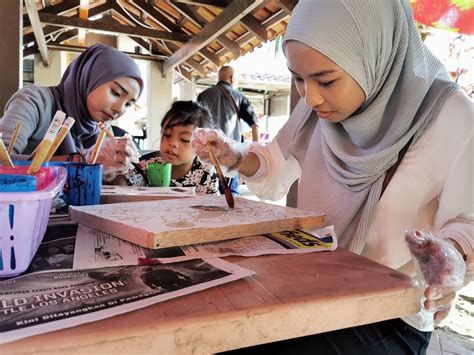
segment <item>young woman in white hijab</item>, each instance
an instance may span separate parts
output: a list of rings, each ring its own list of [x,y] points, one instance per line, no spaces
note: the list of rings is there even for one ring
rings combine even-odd
[[[412,316],[268,345],[266,350],[278,353],[295,353],[307,351],[312,353],[415,354],[425,353],[435,321],[439,321],[448,313],[456,292],[464,283],[466,264],[472,268],[473,232],[473,104],[455,83],[451,82],[445,69],[423,44],[416,29],[408,0],[300,0],[293,13],[283,43],[287,64],[301,98],[289,120],[271,144],[265,147],[254,144],[250,147],[230,140],[216,130],[196,130],[193,139],[193,146],[200,157],[207,160],[206,141],[213,142],[219,161],[230,171],[240,171],[251,191],[266,199],[280,199],[295,180],[299,179],[297,207],[326,213],[328,224],[334,224],[341,246],[383,264],[416,277],[415,259],[419,266],[426,285],[421,313]]]

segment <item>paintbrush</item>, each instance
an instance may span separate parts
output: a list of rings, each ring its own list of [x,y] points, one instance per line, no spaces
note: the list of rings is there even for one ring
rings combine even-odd
[[[215,167],[221,184],[222,184],[225,196],[226,201],[229,207],[229,208],[233,209],[234,207],[234,201],[233,196],[230,189],[226,183],[225,179],[219,164],[216,157],[215,156],[211,145],[208,141],[206,145],[209,155]]]
[[[16,141],[20,130],[22,126],[22,123],[18,121],[17,121],[13,134],[12,134],[8,148],[8,152],[11,156],[13,149],[14,145]]]
[[[95,145],[89,159],[89,164],[95,164],[99,154],[102,145],[105,138],[107,131],[107,127],[106,129],[105,125],[101,126],[100,125],[98,126],[102,127],[99,134]]]
[[[73,125],[75,121],[73,117],[68,117],[64,122],[63,124],[50,147],[48,152],[44,161],[47,162],[52,158],[59,146],[61,144]]]
[[[4,165],[8,167],[14,167],[14,165],[8,152],[3,142],[2,135],[2,133],[0,133],[0,160],[3,164]]]
[[[27,174],[37,173],[38,172],[48,153],[50,148],[56,137],[63,123],[66,116],[64,112],[58,110],[55,115],[43,139],[40,143],[38,149],[28,170]]]
[[[109,127],[104,124],[103,122],[99,122],[98,125],[100,129],[105,129],[106,131],[106,135],[110,138],[115,138],[114,134],[113,133],[109,128]]]

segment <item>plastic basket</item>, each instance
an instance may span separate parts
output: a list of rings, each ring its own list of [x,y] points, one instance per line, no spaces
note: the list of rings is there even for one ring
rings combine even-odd
[[[25,271],[31,262],[45,234],[49,218],[53,197],[61,191],[65,183],[67,175],[65,168],[61,167],[53,167],[58,170],[56,174],[51,175],[51,181],[42,191],[22,192],[8,192],[0,193],[0,277],[8,277],[17,275]]]

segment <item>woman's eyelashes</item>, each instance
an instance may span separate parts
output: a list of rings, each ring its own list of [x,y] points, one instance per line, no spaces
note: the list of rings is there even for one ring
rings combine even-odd
[[[114,89],[111,89],[112,95],[116,97],[120,97],[119,98],[121,97],[121,93]]]
[[[316,80],[315,81],[320,87],[327,88],[331,86],[337,79],[333,79],[333,80],[326,81],[322,81]],[[294,80],[297,84],[301,84],[305,82],[305,81],[303,78],[292,75]]]
[[[111,92],[114,97],[120,98],[122,97],[122,93],[121,92],[114,89],[111,89]],[[125,103],[125,107],[127,108],[131,107],[134,103],[133,101],[129,101]]]
[[[322,87],[327,88],[331,86],[336,80],[330,80],[332,81],[324,82],[318,82],[318,84]]]

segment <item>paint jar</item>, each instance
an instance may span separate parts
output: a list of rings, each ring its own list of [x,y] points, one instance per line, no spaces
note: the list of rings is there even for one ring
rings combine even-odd
[[[102,185],[102,177],[103,165],[101,164],[73,163],[70,162],[66,163],[61,163],[67,168],[67,181],[64,190],[64,199],[67,205],[79,206],[99,204]]]
[[[170,163],[149,163],[147,166],[147,173],[149,181],[151,186],[156,187],[170,187],[172,164]]]
[[[67,175],[65,169],[61,167],[55,167],[57,174],[42,191],[20,192],[4,192],[0,194],[0,277],[8,277],[15,276],[23,272],[27,269],[41,242],[46,231],[53,199],[62,189],[66,180]]]

